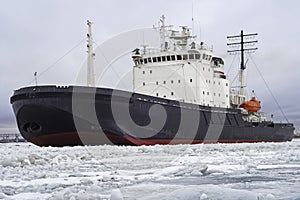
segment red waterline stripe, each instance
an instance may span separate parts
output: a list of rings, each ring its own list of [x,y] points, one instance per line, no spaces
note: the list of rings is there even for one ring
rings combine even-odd
[[[113,134],[106,133],[106,136],[101,136],[101,134],[92,132],[80,133],[82,134],[87,134],[85,140],[90,141],[93,145],[101,144],[101,139],[110,139],[112,143],[116,143],[122,145],[122,144],[129,145],[135,145],[139,146],[144,145],[154,145],[158,144],[162,145],[171,144],[189,144],[210,143],[247,143],[270,142],[286,142],[290,140],[199,140],[177,139],[138,139],[128,136],[120,137],[122,136],[117,136]],[[64,133],[59,133],[44,135],[29,138],[26,140],[39,146],[66,146],[83,145],[83,142],[87,142],[81,140],[77,132],[68,132]],[[95,141],[96,138],[100,141]],[[88,141],[87,144],[91,144]]]

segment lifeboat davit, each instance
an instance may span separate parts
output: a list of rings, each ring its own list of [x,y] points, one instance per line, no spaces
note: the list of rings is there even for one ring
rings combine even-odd
[[[255,112],[259,111],[261,108],[260,101],[259,101],[254,98],[253,98],[249,101],[245,102],[240,105],[240,107],[246,109],[247,111],[252,113]]]

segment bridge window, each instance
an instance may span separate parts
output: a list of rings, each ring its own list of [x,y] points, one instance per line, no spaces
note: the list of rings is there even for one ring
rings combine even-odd
[[[175,56],[177,57],[177,60],[182,60],[182,56],[180,55]]]
[[[148,59],[148,63],[149,61],[151,64],[152,61],[150,56]]]
[[[201,55],[199,54],[195,54],[195,59],[200,59]]]
[[[183,55],[183,60],[187,60],[188,59],[188,55],[186,54]]]
[[[171,60],[171,56],[168,55],[167,57],[167,61],[170,61]]]
[[[166,56],[162,56],[162,61],[166,61]]]
[[[189,54],[189,59],[194,59],[194,54]]]
[[[173,61],[177,60],[175,59],[175,55],[172,55],[171,57],[172,61]]]
[[[205,61],[206,60],[210,61],[210,60],[212,56],[205,54],[204,53],[202,57]]]
[[[157,62],[157,58],[155,57],[152,58],[153,62]]]
[[[157,57],[157,61],[160,62],[161,62],[161,57]]]
[[[147,64],[147,58],[144,58],[144,63]]]

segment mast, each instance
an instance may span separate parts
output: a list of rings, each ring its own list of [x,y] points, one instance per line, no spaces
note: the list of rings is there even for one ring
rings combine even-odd
[[[87,86],[91,87],[95,87],[94,67],[94,59],[95,53],[93,51],[93,45],[92,32],[92,28],[91,26],[92,24],[93,23],[88,20],[87,21],[88,28],[87,41],[88,42],[87,46],[88,52],[87,50],[88,55],[87,66]]]
[[[166,49],[166,44],[165,41],[166,43],[165,35],[166,37],[166,32],[165,27],[166,29],[165,24],[165,17],[166,16],[162,15],[160,21],[161,22],[160,31],[161,47],[161,48],[164,52]]]
[[[245,76],[244,69],[245,71],[244,55],[244,39],[243,30],[241,30],[241,35],[240,33],[241,41],[241,50],[240,48],[241,52],[241,57],[240,74],[240,78],[239,76],[240,80],[240,95],[246,96],[245,87],[246,87],[245,82]]]
[[[231,50],[228,51],[228,53],[233,53],[240,52],[241,57],[241,61],[239,75],[240,86],[239,87],[239,95],[242,96],[246,96],[246,92],[245,87],[246,89],[245,76],[245,72],[246,66],[244,60],[244,52],[247,51],[254,51],[258,49],[259,48],[245,48],[245,45],[257,43],[259,41],[255,40],[245,41],[247,39],[251,36],[255,36],[259,34],[255,33],[249,34],[244,34],[243,30],[242,29],[240,35],[231,36],[227,36],[227,39],[240,39],[240,41],[239,42],[227,43],[227,44],[229,47],[234,46],[239,46],[239,49]]]

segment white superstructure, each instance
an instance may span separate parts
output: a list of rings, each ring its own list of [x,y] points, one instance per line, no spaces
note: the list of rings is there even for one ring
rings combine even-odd
[[[160,31],[161,41],[160,49],[157,50],[144,47],[142,50],[134,49],[132,57],[134,62],[133,79],[133,86],[134,92],[169,99],[179,100],[179,101],[203,105],[207,106],[229,108],[230,106],[230,88],[229,83],[224,72],[224,63],[222,59],[214,56],[212,49],[203,44],[202,42],[198,44],[193,40],[195,37],[191,35],[190,29],[184,26],[180,32],[172,30],[166,30],[164,19],[163,15],[160,21],[162,25],[157,29]]]

